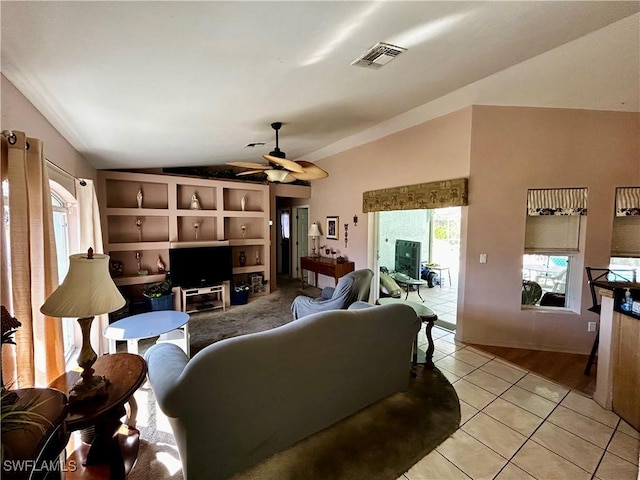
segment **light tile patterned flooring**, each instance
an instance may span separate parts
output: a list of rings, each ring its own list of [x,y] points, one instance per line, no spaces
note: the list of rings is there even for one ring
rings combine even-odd
[[[456,342],[452,332],[436,327],[433,331],[435,347],[434,360],[436,365],[454,386],[460,400],[462,418],[460,427],[453,435],[397,480],[492,479],[502,480],[521,479],[557,480],[563,479],[637,480],[638,476],[638,463],[640,447],[640,434],[611,411],[604,410],[588,397],[545,379],[489,354]],[[426,337],[423,328],[418,344],[425,349]]]

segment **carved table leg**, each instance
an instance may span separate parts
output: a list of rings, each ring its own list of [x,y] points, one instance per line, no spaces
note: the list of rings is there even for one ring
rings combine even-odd
[[[425,331],[428,341],[428,347],[426,351],[425,367],[429,369],[434,369],[433,357],[434,349],[435,349],[432,337],[432,330],[436,317],[431,317],[425,320],[427,324],[426,323]]]

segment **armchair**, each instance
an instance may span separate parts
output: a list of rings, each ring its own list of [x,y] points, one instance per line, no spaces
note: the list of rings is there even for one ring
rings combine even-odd
[[[368,301],[371,283],[373,276],[373,272],[368,269],[362,269],[347,274],[340,278],[336,287],[324,287],[321,297],[315,298],[304,296],[299,296],[294,299],[291,306],[292,315],[294,320],[315,313],[323,311],[332,310],[346,309],[353,303],[357,301]]]

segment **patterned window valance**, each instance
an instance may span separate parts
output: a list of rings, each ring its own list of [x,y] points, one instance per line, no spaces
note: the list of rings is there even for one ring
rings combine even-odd
[[[423,209],[429,209],[468,205],[468,182],[466,178],[441,181],[392,188],[363,192],[363,212]]]
[[[587,188],[566,188],[564,189],[534,189],[528,190],[527,208],[529,216],[554,215],[587,215]]]
[[[640,215],[640,187],[621,187],[616,189],[616,216],[636,216]]]

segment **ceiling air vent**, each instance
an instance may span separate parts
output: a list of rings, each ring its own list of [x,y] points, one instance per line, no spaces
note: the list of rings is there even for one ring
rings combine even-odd
[[[363,55],[351,63],[351,65],[374,69],[378,69],[385,65],[402,53],[408,49],[401,47],[381,42],[379,42],[370,49]]]

